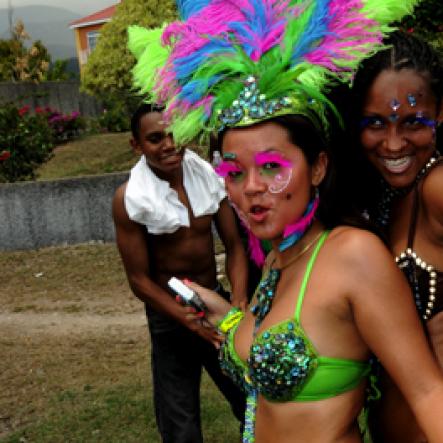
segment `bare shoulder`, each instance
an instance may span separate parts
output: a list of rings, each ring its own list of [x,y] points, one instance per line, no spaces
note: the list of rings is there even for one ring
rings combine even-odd
[[[124,221],[129,220],[126,210],[124,202],[125,190],[126,190],[127,182],[125,182],[117,188],[114,194],[112,205],[112,210],[113,216],[115,223],[123,222]]]
[[[330,261],[328,265],[333,270],[335,275],[340,276],[340,286],[346,293],[353,307],[363,308],[373,303],[386,305],[386,295],[390,293],[390,301],[396,300],[399,304],[404,302],[404,296],[411,298],[409,292],[409,288],[403,274],[396,264],[392,253],[378,236],[366,230],[350,227],[338,227],[331,232],[329,242],[329,255],[325,258]],[[375,305],[374,309],[380,309]]]
[[[351,281],[353,286],[355,282],[360,283],[365,280],[369,285],[373,278],[385,278],[389,279],[400,272],[390,251],[381,239],[376,235],[366,230],[347,226],[341,226],[332,230],[324,247],[329,266],[332,266],[335,272],[342,274],[342,280]]]
[[[334,250],[334,255],[341,260],[354,264],[361,264],[368,265],[369,262],[374,261],[387,260],[392,261],[392,256],[387,247],[379,237],[373,233],[366,230],[348,226],[339,226],[331,231],[329,238],[330,248]]]
[[[425,178],[423,184],[422,194],[426,210],[443,225],[443,162],[441,164],[433,168]]]

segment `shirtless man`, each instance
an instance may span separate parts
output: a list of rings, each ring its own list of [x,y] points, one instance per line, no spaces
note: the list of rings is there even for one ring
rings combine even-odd
[[[187,319],[187,309],[177,302],[167,284],[170,277],[185,278],[216,289],[223,295],[223,290],[217,282],[212,230],[213,220],[226,250],[226,269],[232,290],[232,303],[243,307],[246,302],[247,260],[223,186],[209,164],[187,149],[176,150],[171,134],[167,133],[160,110],[144,104],[134,114],[131,121],[132,138],[130,142],[134,150],[143,156],[131,171],[130,179],[116,190],[113,202],[113,215],[116,231],[116,241],[132,291],[146,306],[151,339],[154,400],[157,424],[164,443],[202,443],[199,396],[201,372],[203,366],[229,402],[234,413],[239,420],[244,420],[244,396],[220,370],[216,350],[210,342],[221,339],[216,330],[206,327],[202,323]]]

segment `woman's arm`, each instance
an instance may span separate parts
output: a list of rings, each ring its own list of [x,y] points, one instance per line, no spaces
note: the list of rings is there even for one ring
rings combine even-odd
[[[359,232],[353,241],[347,244],[347,267],[351,276],[350,300],[356,324],[363,339],[377,357],[402,392],[414,413],[420,426],[426,435],[430,443],[443,443],[443,375],[435,360],[427,341],[415,307],[410,289],[401,271],[397,268],[391,255],[382,242],[370,233]]]

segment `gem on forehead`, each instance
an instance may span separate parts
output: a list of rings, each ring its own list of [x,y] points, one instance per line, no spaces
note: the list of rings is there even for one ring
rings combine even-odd
[[[424,115],[423,111],[419,111],[416,113],[416,117],[419,118],[423,118],[424,116]]]
[[[236,158],[236,154],[234,153],[226,152],[228,153],[223,153],[223,158],[227,160],[234,159]]]
[[[409,93],[408,93],[407,98],[408,102],[411,107],[415,107],[417,105],[417,101],[415,96],[413,94]]]
[[[401,105],[399,101],[395,98],[391,100],[390,105],[390,106],[393,111],[397,111],[400,107]]]
[[[389,120],[392,122],[396,122],[397,121],[399,117],[398,114],[394,113],[393,113],[389,116]]]

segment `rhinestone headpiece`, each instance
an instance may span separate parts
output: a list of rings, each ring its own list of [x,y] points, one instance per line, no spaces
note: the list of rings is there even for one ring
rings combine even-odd
[[[324,110],[324,106],[312,98],[307,97],[302,91],[296,96],[288,96],[280,98],[267,99],[265,94],[261,93],[258,86],[258,79],[253,76],[249,76],[244,83],[244,87],[237,98],[232,103],[231,107],[223,110],[219,110],[218,118],[221,125],[219,132],[227,127],[250,126],[248,125],[280,115],[291,114],[309,115],[312,119],[312,114],[317,115],[319,121]]]

